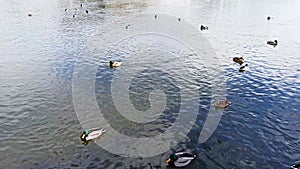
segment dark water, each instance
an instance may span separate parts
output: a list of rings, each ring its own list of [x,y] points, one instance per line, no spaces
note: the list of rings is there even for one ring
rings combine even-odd
[[[221,59],[227,82],[228,99],[233,103],[225,112],[217,129],[210,139],[202,144],[198,144],[198,137],[208,109],[209,97],[201,105],[196,124],[189,134],[189,139],[182,142],[172,150],[187,150],[196,153],[199,157],[187,168],[256,168],[260,169],[279,168],[288,168],[295,161],[300,159],[300,68],[300,14],[299,10],[300,2],[296,0],[284,1],[223,1],[167,0],[143,2],[139,1],[113,1],[109,2],[95,1],[6,1],[2,0],[0,10],[0,133],[0,168],[165,168],[164,161],[169,152],[160,156],[143,159],[131,159],[113,155],[92,144],[86,147],[81,144],[78,136],[82,128],[77,118],[73,105],[71,83],[77,56],[97,27],[128,15],[140,12],[157,12],[181,17],[196,26],[203,24],[209,26],[209,30],[202,33],[210,40]],[[103,89],[108,88],[109,76],[114,71],[100,65],[98,75],[99,79],[108,78],[102,83],[98,83],[97,94],[99,106],[110,107],[112,103],[103,101],[103,97],[110,97]],[[232,62],[233,55],[242,55],[250,66],[250,71],[246,73],[239,73],[237,64]],[[162,123],[157,122],[149,126],[153,133],[164,132],[159,130]],[[122,122],[112,125],[125,134],[132,134],[130,128],[122,131]],[[266,41],[278,39],[279,45],[275,48],[266,45]],[[165,121],[165,125],[173,123],[176,113]],[[209,93],[209,84],[203,83],[203,93]],[[145,85],[133,82],[131,86],[139,87],[141,91]],[[265,20],[269,14],[274,18],[269,21]],[[146,108],[150,105],[145,103],[140,109]],[[175,103],[170,112],[178,108]],[[32,12],[32,17],[27,16],[28,11]],[[169,89],[176,92],[176,86]],[[88,14],[84,13],[86,9],[90,10]],[[79,7],[83,2],[83,10]]]

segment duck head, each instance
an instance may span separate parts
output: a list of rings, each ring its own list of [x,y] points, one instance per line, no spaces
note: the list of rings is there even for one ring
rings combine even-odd
[[[110,66],[113,66],[114,61],[113,63],[113,61],[109,61]]]
[[[171,154],[167,160],[166,161],[168,164],[175,161],[179,158],[178,155],[174,154]]]

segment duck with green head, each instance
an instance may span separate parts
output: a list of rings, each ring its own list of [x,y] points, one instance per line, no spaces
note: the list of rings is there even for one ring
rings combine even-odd
[[[179,153],[171,154],[169,157],[166,161],[167,165],[171,167],[184,167],[191,163],[192,160],[196,158],[196,155],[190,154],[192,153],[182,152],[177,152]]]

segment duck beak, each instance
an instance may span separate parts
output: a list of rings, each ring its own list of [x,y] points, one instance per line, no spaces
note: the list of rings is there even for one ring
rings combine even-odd
[[[169,158],[165,161],[168,163],[172,160]]]

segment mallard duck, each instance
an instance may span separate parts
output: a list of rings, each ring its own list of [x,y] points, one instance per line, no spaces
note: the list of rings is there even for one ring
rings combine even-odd
[[[279,41],[275,40],[273,41],[267,41],[267,44],[270,45],[275,46],[273,47],[277,46],[278,42]]]
[[[219,100],[215,102],[214,101],[214,106],[220,108],[226,108],[230,106],[231,104],[231,102],[227,100]]]
[[[122,65],[122,62],[112,61],[109,62],[110,67],[118,67]]]
[[[94,128],[92,129],[84,130],[80,137],[81,139],[84,143],[85,145],[86,143],[91,141],[96,142],[99,137],[103,135],[106,131],[107,130],[103,128],[99,129]]]
[[[243,57],[235,57],[234,56],[233,61],[240,64],[241,66],[244,62],[244,61]]]
[[[300,161],[295,164],[296,165],[291,166],[291,169],[300,169]]]
[[[239,70],[240,72],[244,72],[249,70],[248,64],[244,63],[243,63],[240,68]]]
[[[186,152],[177,152],[179,153],[171,154],[169,157],[166,161],[167,162],[167,166],[174,167],[184,167],[188,165],[192,160],[196,158],[196,155],[191,154]]]

